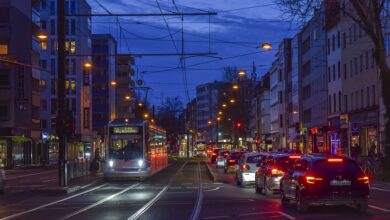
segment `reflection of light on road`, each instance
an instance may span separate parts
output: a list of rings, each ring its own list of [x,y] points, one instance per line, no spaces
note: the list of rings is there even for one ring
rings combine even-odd
[[[220,189],[220,187],[216,187],[213,189],[203,190],[208,192],[211,191],[215,191]]]

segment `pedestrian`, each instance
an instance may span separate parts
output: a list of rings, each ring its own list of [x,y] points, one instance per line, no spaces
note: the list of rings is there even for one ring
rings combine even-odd
[[[92,161],[91,162],[90,167],[90,171],[93,176],[96,176],[99,169],[99,163],[101,159],[100,152],[99,148],[98,147],[95,151],[95,155]]]

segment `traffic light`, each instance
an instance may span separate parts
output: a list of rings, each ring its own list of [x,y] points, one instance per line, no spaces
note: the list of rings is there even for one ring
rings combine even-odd
[[[239,121],[237,121],[236,124],[236,128],[240,129],[241,127],[242,129],[242,123]]]

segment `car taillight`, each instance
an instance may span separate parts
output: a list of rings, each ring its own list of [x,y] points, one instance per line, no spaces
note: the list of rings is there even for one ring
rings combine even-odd
[[[277,175],[284,175],[284,172],[278,169],[274,168],[272,169],[271,169],[270,173],[272,176]]]
[[[231,159],[227,162],[232,163],[234,163],[236,161]]]
[[[299,159],[302,157],[298,155],[291,155],[290,154],[289,159]]]
[[[213,156],[216,156],[216,153],[212,153]]]
[[[359,177],[358,180],[359,181],[365,184],[369,184],[369,177],[367,176],[363,176],[365,177]]]
[[[343,159],[341,158],[329,158],[327,161],[331,163],[334,163],[343,162]]]
[[[323,180],[323,178],[311,176],[306,176],[306,182],[309,184],[315,184],[319,182],[322,182]]]
[[[250,170],[250,166],[247,164],[243,164],[242,167],[243,170]]]

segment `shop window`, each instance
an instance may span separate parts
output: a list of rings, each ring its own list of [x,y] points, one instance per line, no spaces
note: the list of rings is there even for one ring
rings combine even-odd
[[[0,43],[0,55],[8,55],[8,44],[2,43]]]

